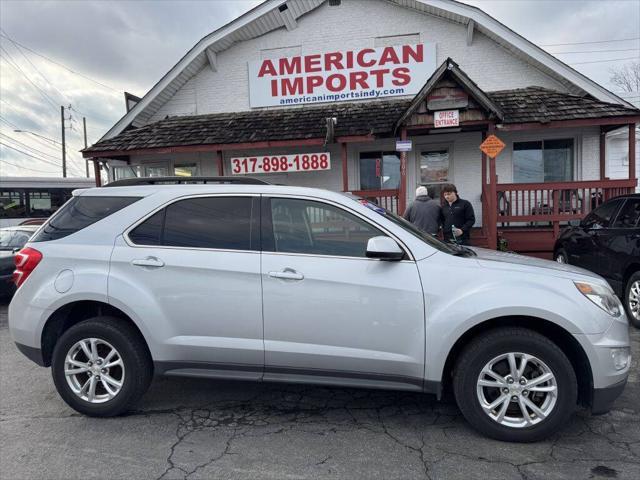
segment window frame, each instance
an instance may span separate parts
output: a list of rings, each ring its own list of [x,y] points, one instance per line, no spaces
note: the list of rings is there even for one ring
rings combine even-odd
[[[390,154],[394,153],[400,155],[400,152],[395,151],[395,149],[390,147],[388,148],[384,148],[380,148],[356,150],[357,176],[357,187],[353,190],[362,191],[369,191],[392,190],[399,190],[400,184],[399,184],[398,188],[383,188],[382,183],[382,177],[380,177],[380,187],[376,189],[362,189],[361,168],[361,154],[380,154],[380,158],[382,162],[381,168],[384,168],[384,163],[383,158],[385,153]],[[399,182],[401,183],[401,177]]]
[[[629,202],[636,201],[640,201],[640,199],[636,199],[632,197],[626,198],[624,200],[615,213],[615,216],[613,217],[613,221],[609,220],[611,225],[608,228],[619,230],[632,230],[640,228],[640,217],[636,220],[636,224],[631,226],[617,226],[615,225],[619,217],[623,210]]]
[[[415,263],[415,258],[406,244],[395,234],[385,227],[356,211],[340,203],[328,199],[302,195],[290,194],[263,194],[261,201],[261,252],[277,255],[297,256],[321,258],[333,258],[364,261],[381,261],[378,259],[365,257],[343,256],[305,253],[283,252],[279,252],[275,251],[275,240],[273,234],[273,227],[271,215],[271,199],[304,200],[329,205],[357,218],[396,241],[405,254],[404,258],[399,262],[408,262]]]
[[[180,250],[223,252],[259,253],[261,250],[261,230],[260,226],[261,210],[260,194],[242,193],[217,193],[215,194],[208,193],[204,194],[198,194],[186,195],[174,198],[158,206],[125,229],[123,233],[123,238],[128,246],[134,248],[148,248]],[[227,198],[230,197],[244,197],[252,199],[252,209],[250,221],[250,243],[251,249],[247,250],[217,248],[201,247],[171,246],[167,245],[148,245],[135,243],[129,236],[132,231],[155,214],[177,202],[195,198],[217,198],[219,197]]]
[[[581,137],[574,135],[564,135],[541,137],[536,135],[534,136],[528,136],[512,140],[510,145],[511,161],[511,179],[512,183],[538,183],[542,184],[547,183],[555,183],[553,182],[545,182],[544,180],[541,182],[518,182],[515,178],[515,163],[514,159],[515,145],[518,143],[524,143],[541,142],[542,145],[543,165],[544,170],[544,146],[546,141],[569,140],[572,142],[572,156],[571,160],[572,170],[572,180],[564,180],[559,183],[578,181],[582,174],[582,167],[578,160],[581,156],[581,152],[577,151],[582,147]]]
[[[610,229],[612,225],[615,221],[621,208],[625,203],[624,199],[618,199],[614,198],[602,204],[595,209],[590,212],[581,222],[581,227],[591,230]],[[617,203],[617,205],[612,212],[610,217],[605,226],[599,225],[597,228],[593,226],[595,223],[590,224],[592,225],[587,225],[587,220],[591,217],[596,215],[595,212],[600,208],[611,203]]]

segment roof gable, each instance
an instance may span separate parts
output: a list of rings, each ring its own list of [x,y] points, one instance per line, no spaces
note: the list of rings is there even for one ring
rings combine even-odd
[[[502,111],[499,106],[466,75],[452,59],[448,58],[441,65],[427,81],[421,90],[414,98],[409,106],[396,123],[394,131],[397,131],[413,114],[417,112],[421,105],[427,100],[428,96],[445,78],[452,81],[469,95],[485,110],[499,119],[503,121],[504,116]]]

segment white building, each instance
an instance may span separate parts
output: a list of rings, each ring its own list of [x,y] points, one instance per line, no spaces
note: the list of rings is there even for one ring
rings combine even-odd
[[[84,152],[85,157],[108,166],[111,180],[129,176],[202,175],[255,175],[273,183],[312,186],[357,192],[399,211],[412,199],[416,185],[429,185],[436,194],[443,183],[455,183],[461,196],[471,201],[476,211],[477,243],[495,246],[499,233],[509,238],[512,248],[534,254],[547,251],[562,221],[580,217],[609,196],[635,190],[635,149],[627,158],[627,172],[606,180],[606,171],[624,172],[615,164],[605,165],[607,130],[624,127],[634,137],[640,111],[474,7],[448,0],[269,0],[199,41],[100,141]],[[495,133],[506,145],[495,160],[488,159],[478,150],[485,136]],[[396,139],[411,140],[410,152],[399,154]],[[554,228],[537,228],[534,236],[527,227],[535,220],[536,228],[550,220]]]

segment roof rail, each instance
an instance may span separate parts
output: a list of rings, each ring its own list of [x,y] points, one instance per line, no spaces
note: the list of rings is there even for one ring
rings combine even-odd
[[[141,177],[129,178],[113,181],[103,186],[106,187],[133,186],[147,185],[170,184],[205,184],[209,183],[230,184],[268,185],[270,183],[251,177],[238,177],[218,176],[214,177],[194,176],[189,177],[173,176],[167,176],[165,177]]]

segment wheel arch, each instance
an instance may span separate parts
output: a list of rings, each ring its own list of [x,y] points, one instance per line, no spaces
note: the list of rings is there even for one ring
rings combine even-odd
[[[578,404],[585,406],[590,406],[593,387],[593,374],[587,356],[579,342],[565,329],[547,320],[535,317],[523,316],[505,316],[487,320],[472,327],[460,336],[449,351],[442,374],[442,385],[445,392],[451,392],[451,382],[456,361],[463,350],[474,338],[490,330],[506,327],[520,327],[529,329],[543,335],[556,344],[566,354],[574,369],[578,383]]]
[[[626,268],[623,275],[623,289],[627,289],[626,288],[627,283],[632,275],[637,272],[640,271],[640,262],[636,261],[635,261],[626,267]]]
[[[54,348],[58,340],[62,334],[74,325],[84,320],[95,317],[102,316],[116,317],[127,323],[135,329],[144,345],[150,358],[151,355],[148,344],[140,329],[132,319],[125,313],[121,310],[109,304],[103,302],[92,300],[83,300],[69,303],[60,307],[50,315],[44,325],[41,337],[41,345],[42,357],[45,367],[50,366]]]

